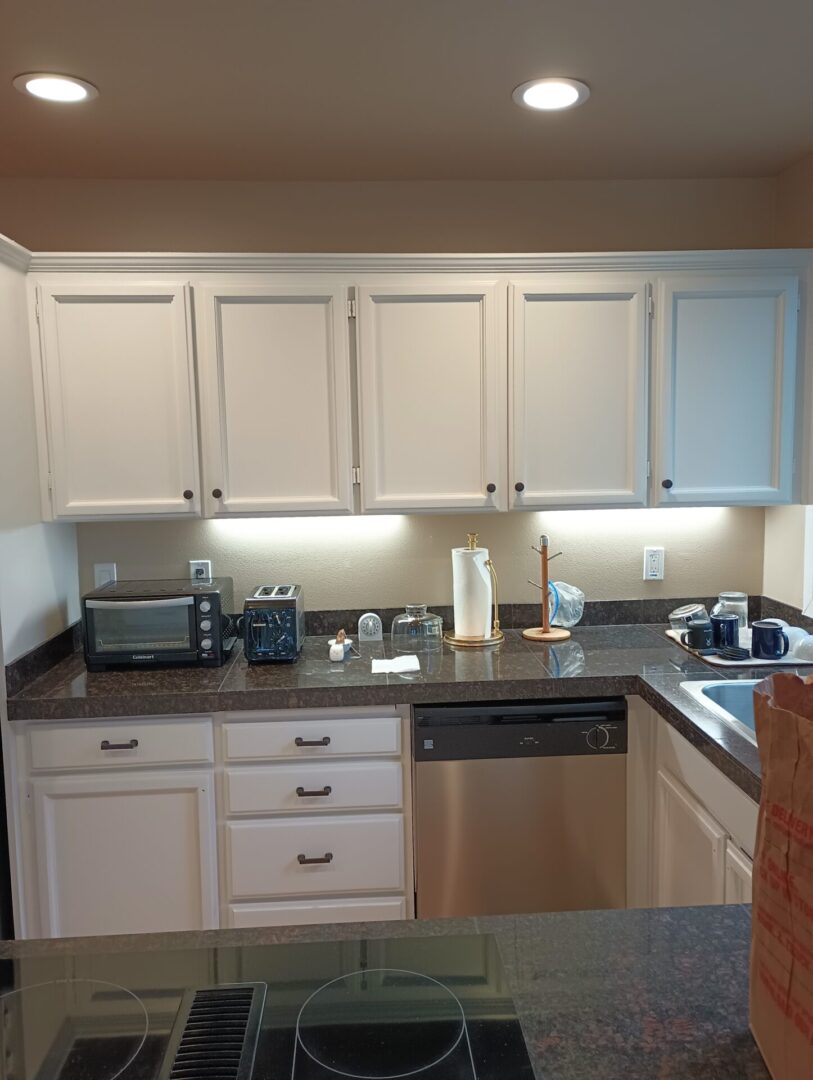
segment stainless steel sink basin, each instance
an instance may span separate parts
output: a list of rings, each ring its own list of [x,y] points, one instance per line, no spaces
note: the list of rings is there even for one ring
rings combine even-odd
[[[753,697],[753,690],[759,680],[720,680],[683,682],[681,688],[698,702],[723,720],[754,744],[756,744]]]

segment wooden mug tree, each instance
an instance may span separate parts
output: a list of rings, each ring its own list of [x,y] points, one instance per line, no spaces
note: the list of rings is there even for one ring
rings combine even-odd
[[[567,640],[571,637],[570,631],[564,628],[552,627],[550,623],[549,596],[549,562],[562,553],[560,552],[553,556],[549,556],[549,537],[544,534],[540,536],[539,547],[531,547],[540,555],[541,563],[541,583],[528,582],[541,590],[541,626],[523,630],[522,634],[524,638],[535,641],[548,642],[555,642]]]

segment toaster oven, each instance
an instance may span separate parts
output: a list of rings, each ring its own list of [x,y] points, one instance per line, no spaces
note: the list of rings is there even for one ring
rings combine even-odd
[[[154,666],[173,664],[221,666],[231,652],[236,639],[231,613],[233,609],[233,585],[231,577],[199,580],[178,579],[125,581],[112,582],[85,595],[82,599],[83,638],[86,663],[89,670],[98,671],[121,665]]]

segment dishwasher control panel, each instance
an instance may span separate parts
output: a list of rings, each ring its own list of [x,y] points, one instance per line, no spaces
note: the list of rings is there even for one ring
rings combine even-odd
[[[626,703],[623,698],[578,700],[488,704],[484,705],[420,706],[414,710],[413,752],[415,761],[439,761],[521,757],[611,755],[627,753],[627,726]]]

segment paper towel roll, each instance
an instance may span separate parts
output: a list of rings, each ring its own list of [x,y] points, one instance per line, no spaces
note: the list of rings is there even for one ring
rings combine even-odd
[[[488,548],[454,548],[452,552],[454,618],[454,632],[457,637],[491,638],[492,626],[492,585],[489,570],[485,564],[489,558]]]

